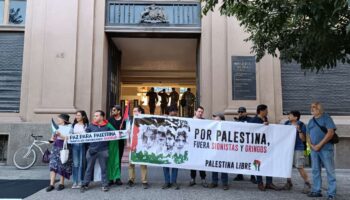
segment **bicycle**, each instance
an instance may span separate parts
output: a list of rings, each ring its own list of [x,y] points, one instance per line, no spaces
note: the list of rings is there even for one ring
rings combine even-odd
[[[37,154],[34,147],[36,147],[40,151],[42,155],[44,155],[44,151],[43,151],[41,146],[45,144],[49,144],[51,142],[47,141],[39,140],[44,136],[38,135],[34,136],[36,135],[31,134],[31,138],[32,136],[34,139],[33,143],[29,146],[19,148],[15,153],[13,157],[13,161],[15,166],[19,169],[23,170],[28,169],[34,165],[37,159]]]

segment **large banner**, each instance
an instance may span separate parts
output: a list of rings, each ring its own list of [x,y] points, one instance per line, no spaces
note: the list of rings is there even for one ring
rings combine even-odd
[[[95,132],[79,134],[70,134],[68,137],[68,143],[88,143],[106,141],[119,140],[123,139],[127,139],[127,131],[125,130],[119,130],[115,131],[111,131]]]
[[[296,130],[294,126],[280,125],[268,125],[236,122],[224,121],[202,120],[185,118],[142,115],[134,118],[131,146],[130,161],[135,164],[141,164],[158,166],[221,172],[242,174],[246,174],[279,177],[287,178],[291,177],[292,165],[295,141],[296,137]]]

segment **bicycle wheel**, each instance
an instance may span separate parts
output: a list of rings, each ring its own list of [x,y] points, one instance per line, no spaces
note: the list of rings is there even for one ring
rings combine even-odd
[[[13,161],[15,166],[19,169],[28,169],[33,166],[36,161],[36,157],[37,157],[36,153],[34,149],[30,149],[30,147],[20,147],[15,153],[13,157]]]

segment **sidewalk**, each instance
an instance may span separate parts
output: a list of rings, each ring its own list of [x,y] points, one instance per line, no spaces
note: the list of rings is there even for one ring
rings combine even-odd
[[[65,190],[59,192],[55,191],[48,193],[44,189],[27,198],[32,200],[43,199],[62,199],[66,200],[85,199],[96,199],[100,200],[109,199],[123,199],[127,200],[135,199],[139,200],[144,199],[160,200],[189,199],[193,200],[214,199],[243,199],[241,200],[254,199],[259,200],[264,199],[279,200],[284,199],[293,200],[312,199],[301,193],[303,186],[303,182],[296,170],[293,170],[293,180],[294,188],[289,191],[270,191],[262,192],[258,190],[256,185],[254,185],[248,181],[249,176],[246,176],[247,181],[232,182],[232,180],[235,175],[230,173],[229,177],[230,189],[226,192],[219,187],[214,189],[202,188],[199,184],[192,187],[188,187],[189,179],[189,170],[179,170],[178,179],[180,186],[180,190],[175,190],[171,188],[167,190],[162,190],[161,187],[163,183],[163,172],[161,168],[153,167],[149,167],[148,176],[150,188],[146,190],[143,189],[139,181],[140,175],[139,167],[137,167],[137,183],[133,188],[128,188],[125,183],[127,182],[127,168],[125,165],[122,170],[122,180],[125,185],[112,187],[109,192],[102,192],[99,183],[92,184],[89,190],[82,194],[79,190],[70,189],[71,183],[70,181],[67,182]],[[49,175],[47,166],[42,166],[34,167],[29,170],[18,170],[11,166],[0,166],[0,179],[48,179]],[[350,198],[350,170],[337,170],[337,200],[345,200]],[[278,178],[274,178],[274,183],[279,186],[283,186],[285,179]],[[326,181],[325,172],[323,172],[324,188],[326,188]],[[211,173],[207,173],[207,181],[211,180]],[[197,177],[197,183],[201,183],[199,177]],[[310,169],[307,169],[308,174],[310,175]],[[327,199],[325,197],[316,199]],[[325,189],[323,193],[326,197]]]

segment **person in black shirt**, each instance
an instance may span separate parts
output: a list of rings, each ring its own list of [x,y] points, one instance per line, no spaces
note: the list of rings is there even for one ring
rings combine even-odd
[[[257,115],[253,118],[252,118],[250,122],[253,123],[255,123],[267,125],[269,124],[267,117],[268,113],[268,108],[266,105],[262,104],[257,106]],[[280,190],[280,188],[279,188],[272,183],[272,177],[266,177],[266,186],[264,187],[262,176],[257,176],[257,180],[258,188],[259,190],[264,191],[267,189],[278,190]]]
[[[250,121],[252,118],[247,115],[247,111],[245,107],[239,107],[238,112],[237,110],[238,114],[238,119],[236,116],[234,119],[235,121],[242,122],[250,122]],[[244,180],[243,174],[238,174],[234,179],[234,181],[240,181]],[[257,184],[256,179],[254,175],[251,175],[251,179],[250,179],[253,184]]]
[[[157,94],[161,97],[161,115],[164,115],[168,104],[169,95],[166,92],[164,88],[162,91]]]
[[[178,92],[176,92],[175,88],[172,88],[172,91],[169,95],[170,99],[171,97],[170,103],[170,107],[176,107],[177,109],[179,99],[179,95]]]
[[[156,104],[158,101],[158,96],[156,92],[154,92],[154,88],[153,87],[149,90],[151,91],[146,92],[148,93],[145,95],[149,97],[148,102],[149,108],[150,110],[150,114],[154,114],[155,112]]]
[[[116,105],[112,107],[111,116],[108,120],[109,123],[117,130],[125,130],[126,128],[126,122],[124,121],[123,120],[121,107],[120,105]],[[123,155],[125,143],[125,140],[117,140],[118,144],[119,156],[119,169],[121,169],[121,162]],[[121,185],[123,184],[120,179],[116,179],[115,182],[116,185]],[[114,181],[110,181],[109,185],[112,185]]]

